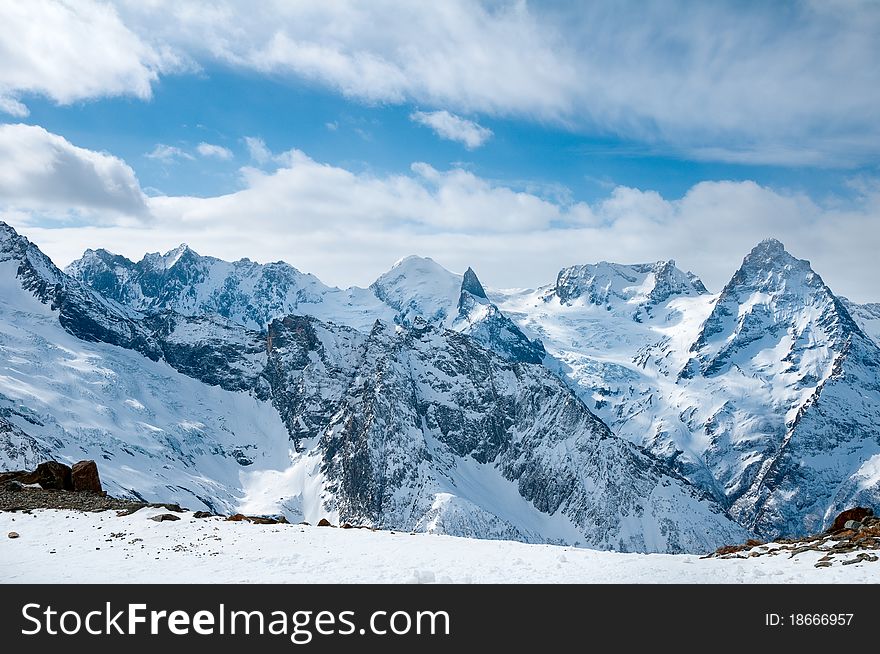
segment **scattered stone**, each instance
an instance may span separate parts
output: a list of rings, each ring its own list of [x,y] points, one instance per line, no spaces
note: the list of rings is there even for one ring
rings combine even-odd
[[[321,518],[319,522],[317,524],[318,527],[332,527],[333,525],[325,518]]]
[[[814,564],[816,568],[831,567],[832,563],[828,561],[820,561]]]
[[[842,512],[836,517],[831,526],[826,533],[834,533],[845,529],[846,521],[862,521],[867,517],[874,515],[873,509],[866,507],[856,507]]]
[[[205,518],[214,517],[214,513],[207,511],[196,511],[193,515],[194,518],[199,518],[197,519]]]
[[[876,555],[864,553],[859,553],[855,558],[840,562],[843,565],[849,565],[861,562],[875,562],[878,560],[878,556]]]
[[[303,521],[297,524],[305,526],[311,526],[309,522]]]
[[[165,513],[163,514],[159,514],[151,517],[148,519],[159,522],[166,521],[176,521],[181,520],[179,516],[169,513]]]
[[[100,480],[96,463],[92,460],[84,460],[74,464],[71,469],[72,490],[79,492],[85,491],[97,493],[102,493],[103,489]]]
[[[854,520],[848,520],[844,526],[845,529],[850,530],[857,531],[863,526],[861,522]]]
[[[20,492],[24,490],[24,486],[21,482],[13,480],[9,480],[4,485],[4,489],[9,492]]]
[[[20,536],[17,532],[13,531],[12,531],[8,533],[8,538],[12,539],[16,539],[20,537]]]

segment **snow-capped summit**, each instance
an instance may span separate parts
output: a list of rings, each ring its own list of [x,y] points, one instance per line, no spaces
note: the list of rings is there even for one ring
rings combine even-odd
[[[696,276],[678,269],[672,260],[651,263],[626,265],[606,262],[574,266],[561,270],[557,277],[554,291],[560,301],[569,305],[576,302],[604,306],[608,309],[629,312],[636,318],[642,308],[650,313],[651,309],[675,296],[693,296],[707,293],[706,288]]]
[[[149,253],[136,263],[124,257],[101,250],[90,250],[66,269],[68,273],[110,298],[140,311],[149,312],[172,310],[190,316],[214,313],[250,328],[263,329],[275,318],[295,313],[314,315],[362,328],[377,317],[387,319],[391,316],[368,290],[355,288],[343,290],[325,285],[313,275],[303,273],[283,261],[261,264],[246,258],[231,262],[200,255],[187,245],[183,244],[165,254]]]
[[[765,535],[800,534],[820,530],[839,508],[858,502],[875,503],[880,497],[880,476],[876,472],[880,454],[880,349],[864,333],[841,302],[806,261],[790,255],[779,241],[770,239],[757,244],[723,290],[690,349],[693,356],[683,370],[680,387],[694,394],[690,426],[701,430],[705,456],[731,503],[731,510],[740,521]]]
[[[697,353],[703,372],[707,374],[717,373],[732,363],[737,352],[749,346],[770,345],[787,347],[783,360],[792,363],[806,351],[824,345],[839,349],[852,331],[861,331],[841,302],[811,267],[809,261],[798,259],[786,251],[782,243],[774,239],[766,239],[753,248],[721,293],[692,348]],[[806,370],[798,366],[803,374],[818,375],[818,370]]]
[[[510,360],[537,363],[543,359],[545,352],[540,342],[529,340],[514,323],[490,301],[474,270],[469,267],[463,276],[450,272],[429,258],[410,256],[397,262],[393,268],[378,278],[371,287],[376,296],[396,311],[395,321],[410,326],[418,319],[470,335],[485,346]]]
[[[432,259],[411,255],[400,260],[388,271],[380,276],[370,287],[378,298],[394,309],[401,324],[409,324],[417,317],[421,317],[427,321],[442,324],[454,318],[462,286],[462,276],[449,271]]]

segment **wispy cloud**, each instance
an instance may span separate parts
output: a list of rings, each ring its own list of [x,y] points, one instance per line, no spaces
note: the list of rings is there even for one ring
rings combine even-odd
[[[202,142],[196,148],[197,152],[203,157],[210,158],[214,158],[222,160],[229,160],[233,158],[233,154],[232,151],[225,147],[213,144]]]
[[[192,155],[178,147],[160,143],[156,145],[152,151],[143,155],[147,158],[160,161],[167,164],[179,159],[194,160]]]
[[[272,153],[261,138],[257,137],[247,136],[243,140],[252,160],[261,165],[269,162],[273,157]]]
[[[480,125],[473,121],[459,117],[444,110],[430,112],[418,111],[411,114],[410,118],[415,122],[430,127],[436,134],[442,138],[462,143],[467,149],[474,149],[483,145],[494,134],[491,130]]]

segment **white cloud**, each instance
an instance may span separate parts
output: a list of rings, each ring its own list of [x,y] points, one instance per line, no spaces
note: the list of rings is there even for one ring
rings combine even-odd
[[[719,290],[752,246],[769,235],[781,239],[796,256],[809,259],[834,290],[858,301],[880,300],[875,283],[880,274],[880,180],[864,180],[852,186],[856,200],[822,205],[804,195],[775,191],[752,182],[719,181],[698,183],[679,198],[665,198],[656,192],[616,186],[604,200],[590,205],[567,200],[563,192],[547,197],[516,190],[457,168],[445,171],[417,162],[407,174],[378,176],[321,163],[296,150],[268,156],[278,167],[273,171],[242,168],[242,190],[215,197],[143,197],[131,168],[110,155],[83,150],[40,128],[20,125],[0,127],[0,158],[17,164],[0,168],[0,212],[23,229],[60,264],[66,264],[88,247],[102,247],[138,258],[146,251],[165,250],[184,240],[201,252],[234,260],[244,256],[263,261],[283,259],[334,284],[367,284],[403,255],[414,253],[430,256],[456,271],[473,265],[487,286],[534,286],[552,282],[561,266],[604,260],[630,263],[675,258],[680,266],[699,274],[711,289]],[[61,207],[97,217],[91,225],[40,226],[27,215]]]
[[[273,159],[272,153],[261,138],[248,136],[243,139],[248,150],[250,158],[257,163],[261,165],[267,163]]]
[[[459,117],[444,110],[430,112],[418,111],[412,113],[410,117],[413,121],[429,127],[438,135],[443,138],[461,143],[468,149],[474,149],[480,147],[493,135],[492,131],[470,120]]]
[[[215,158],[222,160],[229,160],[233,158],[233,154],[232,151],[225,147],[213,144],[202,142],[197,147],[197,151],[202,157]]]
[[[312,80],[368,103],[413,103],[468,114],[507,116],[551,122],[591,134],[616,134],[663,152],[711,160],[789,165],[851,165],[876,160],[880,147],[880,66],[880,3],[854,2],[739,3],[733,2],[624,1],[613,3],[530,4],[522,0],[446,0],[440,4],[402,1],[297,3],[267,0],[260,12],[243,0],[118,0],[111,4],[87,0],[0,1],[0,111],[24,116],[27,94],[42,94],[62,103],[121,93],[147,99],[159,74],[188,67],[229,66],[261,74]]]
[[[152,47],[122,23],[113,6],[91,0],[30,0],[23,2],[4,0],[0,4],[0,62],[0,110],[16,116],[27,115],[27,109],[20,101],[21,95],[32,94],[44,95],[61,104],[102,96],[129,95],[144,99],[151,96],[151,86],[161,72],[181,68],[181,60],[166,49]]]
[[[185,151],[178,147],[160,143],[156,145],[152,151],[144,155],[147,158],[156,160],[168,164],[173,162],[179,159],[194,160],[194,157]]]
[[[147,216],[145,199],[133,170],[123,161],[109,154],[76,147],[67,140],[40,127],[21,124],[2,124],[0,128],[0,159],[6,163],[0,169],[0,205],[6,211],[34,211],[46,217],[69,218],[71,213],[93,217],[100,221],[121,220]]]
[[[875,108],[880,104],[880,42],[880,3],[737,3],[645,2],[528,4],[524,1],[415,3],[405,1],[309,3],[272,2],[271,10],[253,12],[245,1],[187,2],[126,0],[121,5],[126,24],[201,61],[212,61],[263,73],[315,80],[365,102],[411,102],[463,113],[523,117],[556,122],[582,132],[617,134],[663,151],[715,160],[791,164],[848,165],[873,159],[880,151],[880,125]]]

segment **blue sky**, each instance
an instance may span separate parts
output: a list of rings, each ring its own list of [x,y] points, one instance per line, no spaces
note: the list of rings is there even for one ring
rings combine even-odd
[[[32,238],[63,266],[87,247],[106,247],[132,257],[187,241],[199,251],[227,258],[284,259],[337,285],[367,284],[400,257],[415,251],[458,271],[471,264],[490,286],[532,286],[549,282],[561,266],[604,259],[628,262],[673,258],[718,289],[754,242],[771,235],[782,239],[796,255],[810,259],[832,286],[858,300],[878,300],[876,251],[880,246],[880,71],[880,5],[871,2],[691,3],[449,2],[437,7],[395,1],[315,3],[265,2],[257,12],[246,2],[169,2],[35,0],[0,4],[0,99],[0,153],[12,170],[0,174],[0,215]]]

